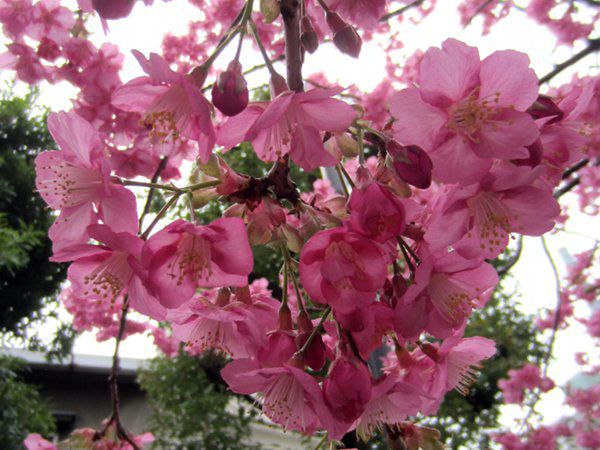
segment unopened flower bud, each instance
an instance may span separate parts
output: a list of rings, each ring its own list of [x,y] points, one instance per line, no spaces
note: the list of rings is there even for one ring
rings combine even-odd
[[[424,150],[415,145],[403,146],[394,140],[389,140],[386,145],[386,149],[392,160],[394,169],[400,178],[409,184],[421,189],[425,189],[431,185],[431,176],[433,164],[430,158]]]
[[[333,38],[334,45],[343,53],[347,54],[355,58],[359,56],[362,44],[362,41],[355,28],[348,24],[336,13],[328,10],[326,14],[326,19],[329,26],[334,35]]]
[[[277,97],[281,93],[289,90],[288,86],[285,79],[277,73],[271,74],[270,85],[271,94],[273,98]]]
[[[314,53],[317,49],[319,44],[318,41],[318,37],[312,25],[310,18],[307,16],[303,16],[301,20],[301,37],[300,37],[303,48],[310,53]]]
[[[551,98],[545,95],[540,94],[537,99],[533,104],[527,111],[534,119],[551,118],[546,124],[550,124],[558,122],[562,119],[564,115],[563,111],[559,108]]]
[[[217,109],[227,116],[234,116],[240,113],[247,107],[249,99],[249,94],[246,81],[242,73],[242,66],[238,61],[234,60],[229,63],[226,71],[220,73],[216,81],[213,86],[211,94],[213,103]]]
[[[118,19],[126,17],[130,14],[135,4],[135,0],[92,0],[92,6],[103,19]]]
[[[188,76],[191,80],[191,82],[197,87],[201,89],[205,81],[208,74],[208,69],[203,65],[194,67]]]
[[[288,306],[284,304],[282,304],[278,312],[278,329],[285,331],[292,330],[293,326],[292,317],[291,312]]]

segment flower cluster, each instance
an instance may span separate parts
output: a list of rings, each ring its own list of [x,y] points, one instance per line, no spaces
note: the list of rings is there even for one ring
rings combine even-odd
[[[411,416],[435,414],[446,394],[453,389],[466,395],[482,363],[497,353],[492,339],[463,336],[472,311],[484,308],[499,278],[490,261],[503,253],[514,235],[540,236],[552,230],[561,212],[556,198],[568,190],[574,164],[592,167],[598,156],[598,78],[576,80],[549,96],[538,93],[538,81],[526,55],[512,50],[496,51],[481,60],[478,50],[452,38],[412,58],[401,77],[390,69],[390,80],[363,98],[336,86],[320,86],[304,91],[300,68],[304,52],[312,53],[327,36],[342,53],[358,58],[364,36],[385,30],[386,1],[333,1],[279,2],[277,11],[254,12],[252,0],[211,3],[204,22],[192,23],[191,31],[207,39],[198,49],[196,41],[167,37],[164,55],[133,53],[145,75],[123,83],[118,75],[123,56],[110,44],[97,49],[85,38],[85,22],[53,0],[0,0],[0,21],[12,42],[0,57],[0,66],[13,69],[24,82],[67,80],[80,89],[72,111],[50,114],[47,125],[58,147],[36,157],[37,191],[58,216],[50,232],[54,261],[70,263],[63,301],[79,329],[101,328],[99,339],[149,331],[166,354],[175,354],[178,345],[192,355],[214,349],[232,359],[220,374],[233,392],[259,398],[265,416],[284,428],[310,434],[323,430],[334,440],[353,430],[367,440],[377,429],[394,429],[411,448],[428,445],[436,433],[410,423]],[[263,56],[270,80],[270,100],[251,101],[239,56],[244,40],[251,37]],[[265,244],[282,256],[282,296],[277,299],[261,280],[250,283],[254,265],[252,246]],[[234,171],[220,155],[249,142],[260,160],[273,165],[265,176],[258,178]],[[553,387],[535,366],[526,366],[501,383],[506,401],[521,402],[524,389]],[[313,193],[300,193],[290,176],[290,163],[306,171],[335,166],[339,178],[316,181]],[[128,0],[79,2],[82,12],[96,11],[104,21],[128,16],[135,2]],[[222,218],[200,224],[195,209],[212,200],[228,204]],[[589,295],[578,277],[590,264],[591,253],[570,276],[569,297]],[[598,177],[591,171],[578,179],[586,206],[592,204]],[[286,36],[287,81],[276,72],[270,54],[282,52],[281,26]],[[236,55],[219,74],[212,64],[235,38],[239,39]],[[200,181],[177,187],[185,161],[195,161]],[[162,190],[166,203],[144,228],[154,191]],[[147,324],[125,319],[129,307],[153,321]],[[133,188],[148,188],[147,205],[140,209]],[[175,219],[172,213],[180,200],[189,207]],[[538,439],[555,440],[557,433],[540,430]],[[559,323],[572,313],[566,300],[562,312]],[[512,438],[506,434],[497,439],[508,449]],[[597,334],[597,314],[587,325]],[[401,79],[408,83],[404,89],[391,82]],[[31,436],[29,446],[43,444]],[[383,368],[377,358],[385,353]]]

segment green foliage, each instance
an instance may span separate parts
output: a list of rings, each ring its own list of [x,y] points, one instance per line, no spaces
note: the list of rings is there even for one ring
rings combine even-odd
[[[51,252],[51,243],[47,237],[47,232],[54,219],[43,201],[35,192],[35,180],[34,159],[41,150],[55,147],[46,129],[44,114],[35,113],[31,106],[35,96],[31,94],[23,98],[8,98],[6,93],[0,101],[0,299],[0,333],[11,332],[18,336],[23,334],[28,324],[39,316],[39,311],[50,302],[56,302],[55,297],[60,284],[65,277],[65,266],[48,263]]]
[[[182,450],[218,450],[259,449],[242,441],[249,435],[249,425],[255,418],[241,406],[234,407],[231,395],[219,374],[225,362],[222,358],[210,353],[200,357],[194,357],[182,353],[174,358],[154,358],[147,369],[142,370],[138,376],[139,383],[146,392],[152,412],[149,424],[157,447]]]
[[[55,432],[55,423],[48,407],[42,400],[37,389],[33,386],[23,382],[19,374],[24,370],[24,361],[10,356],[0,355],[0,448],[6,450],[15,450],[23,448],[21,443],[29,433],[37,433],[48,436]]]

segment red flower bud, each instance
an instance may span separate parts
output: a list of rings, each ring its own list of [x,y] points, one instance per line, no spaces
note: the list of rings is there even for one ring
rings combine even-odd
[[[303,16],[301,20],[301,37],[300,37],[303,48],[310,53],[314,53],[317,49],[319,44],[317,35],[308,16]]]
[[[540,94],[537,99],[533,104],[527,111],[534,119],[538,119],[548,117],[552,118],[545,124],[550,124],[558,122],[563,118],[564,114],[562,110],[558,107],[550,97]]]
[[[273,98],[277,97],[281,93],[290,90],[284,78],[280,75],[276,73],[272,73],[270,81],[270,87],[271,93]]]
[[[249,94],[246,81],[243,76],[241,63],[233,59],[229,64],[226,71],[220,73],[214,85],[211,93],[213,103],[217,109],[227,116],[234,116],[240,113],[247,107],[249,99]]]
[[[399,177],[409,184],[421,189],[427,188],[431,185],[432,162],[430,158],[424,150],[417,146],[413,145],[407,146],[403,146],[394,140],[389,140],[386,145],[386,149],[392,160],[394,169]]]
[[[362,44],[362,41],[355,28],[346,23],[337,13],[331,11],[327,11],[326,16],[327,23],[334,34],[333,39],[334,44],[341,52],[349,55],[355,58],[359,56]]]
[[[135,4],[135,0],[92,0],[92,6],[103,19],[119,19],[128,16],[131,12]]]

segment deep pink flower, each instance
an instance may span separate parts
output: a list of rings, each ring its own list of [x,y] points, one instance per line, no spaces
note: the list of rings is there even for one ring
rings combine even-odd
[[[325,402],[336,420],[346,422],[348,426],[356,420],[363,412],[371,397],[371,376],[368,367],[351,353],[350,349],[346,348],[346,344],[341,343],[342,349],[338,349],[338,355],[329,368],[329,372],[323,383],[323,393]]]
[[[545,172],[541,166],[533,169],[527,166],[516,167],[510,164],[503,164],[497,166],[477,184],[464,187],[453,187],[446,191],[440,193],[440,202],[434,210],[424,239],[431,244],[433,250],[441,249],[453,244],[456,249],[468,257],[480,254],[487,258],[494,258],[506,248],[510,233],[538,236],[552,229],[560,209],[549,188],[536,180]]]
[[[299,268],[301,283],[313,301],[330,305],[342,312],[349,312],[362,302],[367,302],[375,297],[376,291],[383,286],[387,273],[385,261],[376,243],[355,233],[342,228],[336,228],[318,232],[305,244],[301,252]]]
[[[110,169],[97,131],[86,121],[76,114],[63,112],[51,114],[48,120],[48,129],[62,151],[44,151],[36,157],[36,184],[38,192],[51,208],[61,210],[61,213],[50,231],[56,250],[72,243],[87,243],[86,227],[98,220],[93,205],[97,208],[99,218],[116,232],[137,232],[137,221],[136,202],[134,194],[123,186],[112,182],[110,176]]]
[[[379,19],[384,15],[386,2],[385,0],[330,0],[326,2],[332,10],[336,11],[343,17],[349,20],[356,25],[366,29],[373,28],[379,23]]]
[[[403,144],[418,145],[427,151],[433,160],[433,177],[442,182],[468,184],[478,181],[490,168],[494,158],[505,159],[523,158],[529,156],[525,146],[532,144],[538,137],[539,133],[533,119],[525,112],[537,98],[537,80],[526,55],[513,51],[497,51],[480,62],[478,50],[453,39],[447,39],[441,49],[433,48],[426,52],[420,64],[419,88],[409,88],[395,94],[390,101],[391,114],[398,120],[394,123],[394,136]]]
[[[251,141],[258,157],[265,161],[273,161],[287,154],[300,166],[306,170],[313,170],[320,166],[331,166],[335,164],[335,160],[324,148],[320,131],[340,132],[345,131],[352,123],[356,117],[356,112],[352,107],[344,102],[331,97],[341,92],[341,89],[313,89],[306,92],[285,91],[278,95],[271,103],[252,103],[241,113],[230,119],[221,127],[218,137],[218,143],[229,149],[243,141]]]
[[[348,208],[350,212],[350,217],[348,223],[349,228],[355,232],[366,236],[378,242],[382,243],[394,238],[402,233],[406,225],[405,220],[405,210],[400,200],[386,187],[376,182],[372,182],[365,187],[357,187],[353,190],[348,203]]]
[[[165,59],[152,52],[147,60],[139,51],[132,52],[148,76],[134,79],[117,89],[112,96],[112,104],[121,110],[142,113],[144,124],[151,129],[151,135],[159,142],[175,142],[182,136],[198,142],[199,148],[199,160],[203,163],[207,163],[215,142],[215,135],[211,119],[211,105],[204,97],[199,87],[193,83],[191,79],[170,69],[169,65]]]
[[[197,225],[181,220],[173,222],[150,238],[146,243],[144,251],[149,256],[144,258],[149,270],[149,281],[160,301],[166,308],[176,308],[191,298],[199,287],[219,287],[234,286],[239,287],[248,285],[248,278],[253,266],[253,259],[243,220],[236,218],[221,218],[206,226]]]
[[[91,0],[93,7],[103,19],[119,19],[128,16],[131,12],[135,4],[135,0]]]

